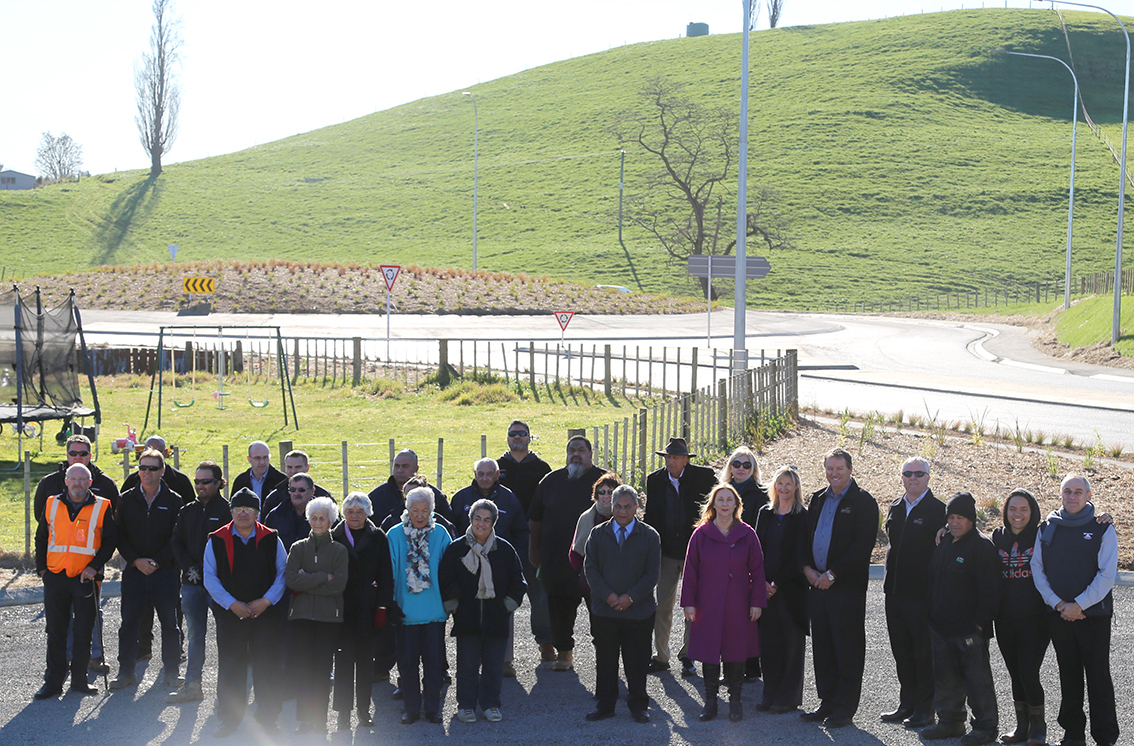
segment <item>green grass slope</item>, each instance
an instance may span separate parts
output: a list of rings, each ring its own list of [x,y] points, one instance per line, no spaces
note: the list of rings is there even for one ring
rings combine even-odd
[[[881,299],[1062,277],[1070,154],[1071,82],[1062,67],[1050,61],[990,55],[989,50],[1003,48],[1068,58],[1057,14],[1047,10],[990,9],[918,15],[866,22],[769,30],[751,36],[750,183],[778,189],[798,246],[768,254],[773,270],[766,280],[750,284],[749,305],[806,308],[841,299]],[[20,277],[167,259],[166,244],[180,244],[179,260],[231,258],[370,262],[466,267],[471,265],[472,105],[457,91],[233,154],[170,166],[158,180],[132,171],[24,192],[0,192],[0,264]],[[619,145],[608,129],[618,113],[635,105],[642,82],[659,73],[686,84],[689,93],[706,104],[739,105],[739,35],[724,35],[638,44],[538,68],[474,87],[480,114],[479,267],[688,294],[695,286],[645,234],[627,228],[625,252],[617,240]],[[1074,273],[1112,268],[1119,171],[1102,144],[1080,123],[1076,192]],[[1124,42],[1112,19],[1089,13],[1067,13],[1074,58],[1087,108],[1118,143]],[[655,166],[643,153],[627,151],[626,190],[641,190]]]

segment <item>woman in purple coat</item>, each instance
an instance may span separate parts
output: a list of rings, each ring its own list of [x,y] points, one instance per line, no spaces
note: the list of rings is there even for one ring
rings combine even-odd
[[[702,677],[705,683],[705,705],[699,717],[702,722],[716,718],[722,661],[729,694],[729,719],[735,723],[743,718],[741,696],[746,660],[759,655],[758,620],[767,600],[762,550],[755,531],[741,520],[743,506],[737,491],[731,485],[718,485],[707,495],[700,520],[692,535],[687,550],[682,582],[681,606],[690,625],[688,657],[702,662]]]

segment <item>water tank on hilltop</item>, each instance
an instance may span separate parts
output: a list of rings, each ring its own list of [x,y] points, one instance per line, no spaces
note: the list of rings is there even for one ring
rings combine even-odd
[[[691,22],[687,24],[686,35],[688,37],[692,37],[705,36],[709,34],[709,28],[707,23],[699,23]]]

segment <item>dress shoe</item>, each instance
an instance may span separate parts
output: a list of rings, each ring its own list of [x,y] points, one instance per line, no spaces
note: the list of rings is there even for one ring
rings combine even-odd
[[[114,690],[118,690],[133,686],[138,683],[136,675],[130,674],[120,674],[117,678],[109,682],[109,689]]]
[[[106,664],[103,657],[95,657],[90,660],[88,667],[89,670],[100,675],[107,675],[110,671],[110,666]]]
[[[62,687],[58,685],[46,684],[46,683],[33,695],[35,700],[43,700],[58,696],[62,693]]]
[[[822,706],[817,709],[810,711],[805,711],[800,714],[801,719],[807,722],[819,722],[825,720],[831,713],[831,709]]]
[[[691,659],[683,659],[681,662],[681,676],[686,677],[691,677],[696,676],[696,669],[694,663]]]
[[[613,717],[615,713],[613,709],[606,709],[599,707],[597,707],[585,716],[586,721],[597,721]]]
[[[920,736],[922,740],[942,740],[946,739],[959,738],[965,736],[965,728],[963,724],[959,723],[938,723],[922,730]]]
[[[910,717],[913,713],[913,709],[906,707],[900,707],[895,710],[890,712],[882,713],[880,717],[882,722],[890,723],[894,723],[903,721]]]
[[[903,722],[904,727],[912,730],[922,728],[934,724],[935,720],[933,713],[919,713],[915,712]]]
[[[404,711],[401,716],[400,721],[402,725],[410,725],[414,723],[419,719],[420,713]]]
[[[565,672],[573,669],[573,650],[565,650],[559,652],[556,660],[552,667],[552,671]]]
[[[556,659],[556,651],[554,645],[550,643],[543,643],[539,645],[541,656],[541,662],[554,662]]]
[[[503,665],[502,672],[502,676],[508,678],[515,678],[517,674],[515,669],[513,663],[509,661],[505,661]]]
[[[162,676],[161,683],[167,687],[177,688],[184,684],[184,678],[174,673],[174,674],[167,673]]]
[[[452,676],[447,673],[443,675],[442,680],[443,685],[452,685]]]
[[[634,721],[638,723],[650,723],[650,717],[648,711],[642,710],[640,711],[632,712],[631,714]]]
[[[669,664],[652,658],[647,668],[647,673],[654,674],[668,672],[669,668]]]
[[[438,712],[426,712],[425,715],[425,719],[429,722],[435,724],[441,724],[443,721],[442,715]]]
[[[395,700],[403,700],[403,695],[402,691],[400,688],[396,688],[390,697]]]
[[[233,736],[238,731],[238,724],[232,723],[222,723],[218,730],[214,732],[213,737],[219,739]]]
[[[83,695],[93,695],[98,694],[99,690],[85,681],[80,681],[71,685],[70,691]]]
[[[826,718],[823,722],[823,726],[827,729],[836,729],[846,727],[853,723],[853,719],[850,717],[842,717],[831,715]]]

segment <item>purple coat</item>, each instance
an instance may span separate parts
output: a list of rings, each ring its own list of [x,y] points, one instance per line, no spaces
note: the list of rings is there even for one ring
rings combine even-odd
[[[683,574],[680,606],[695,607],[695,619],[690,625],[688,658],[712,664],[720,662],[740,662],[759,655],[758,623],[749,620],[749,608],[754,607],[767,608],[767,602],[762,550],[755,531],[744,522],[736,522],[726,538],[713,522],[698,527],[693,533],[688,546]]]

